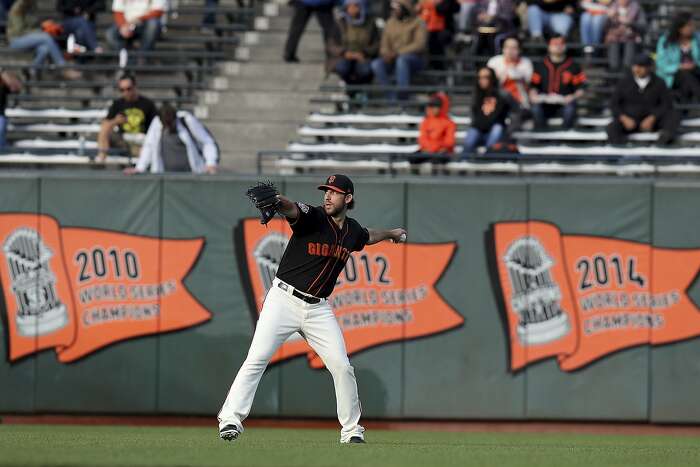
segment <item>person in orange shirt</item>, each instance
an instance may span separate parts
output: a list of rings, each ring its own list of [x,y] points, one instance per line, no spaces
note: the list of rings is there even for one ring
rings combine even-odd
[[[460,8],[459,3],[455,0],[423,0],[418,3],[417,8],[419,15],[424,22],[428,31],[428,45],[429,53],[431,57],[430,68],[437,69],[444,69],[445,65],[442,59],[445,55],[445,49],[452,41],[454,25],[453,16],[458,13]]]
[[[441,92],[433,95],[430,100],[426,108],[426,115],[420,126],[419,142],[420,152],[434,154],[453,154],[455,143],[456,125],[450,118],[448,114],[450,103],[447,95]]]

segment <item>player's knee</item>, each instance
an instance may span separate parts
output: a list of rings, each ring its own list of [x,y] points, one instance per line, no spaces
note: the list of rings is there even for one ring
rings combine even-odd
[[[343,376],[350,375],[354,376],[354,369],[350,363],[347,359],[340,359],[327,362],[326,365],[330,372],[335,376]]]
[[[245,367],[252,371],[263,371],[267,366],[269,362],[269,359],[264,357],[265,356],[248,355],[243,365]]]

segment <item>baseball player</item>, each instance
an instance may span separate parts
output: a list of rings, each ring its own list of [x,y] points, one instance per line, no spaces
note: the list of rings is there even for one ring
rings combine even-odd
[[[256,206],[264,213],[264,205],[271,206],[286,218],[292,230],[292,236],[285,250],[272,285],[266,296],[247,357],[237,374],[218,417],[220,438],[229,441],[237,439],[244,429],[242,423],[249,414],[256,390],[263,373],[276,350],[292,333],[299,332],[323,361],[332,376],[335,388],[338,420],[342,426],[340,443],[364,443],[364,429],[360,424],[361,408],[354,371],[349,361],[342,332],[327,299],[333,290],[337,279],[351,253],[384,240],[406,242],[405,229],[379,230],[364,228],[354,219],[347,217],[347,211],[355,205],[353,183],[346,175],[331,175],[318,189],[324,191],[323,205],[315,207],[292,201],[278,194],[256,196],[255,187],[251,188]],[[272,202],[260,201],[259,197],[268,197]],[[263,215],[263,223],[270,220]]]

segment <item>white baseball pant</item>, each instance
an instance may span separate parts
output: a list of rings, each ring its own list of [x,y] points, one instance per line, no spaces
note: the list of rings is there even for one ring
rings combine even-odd
[[[317,304],[310,304],[292,295],[293,287],[287,284],[287,290],[282,290],[277,284],[282,281],[276,278],[265,299],[247,357],[240,369],[229,391],[218,417],[220,429],[230,424],[234,424],[243,429],[242,423],[249,414],[259,382],[271,358],[282,343],[295,332],[302,334],[311,347],[322,359],[332,376],[335,388],[338,420],[342,426],[340,441],[345,443],[355,436],[363,437],[364,428],[359,424],[361,410],[354,370],[348,359],[342,332],[327,300],[323,299]]]

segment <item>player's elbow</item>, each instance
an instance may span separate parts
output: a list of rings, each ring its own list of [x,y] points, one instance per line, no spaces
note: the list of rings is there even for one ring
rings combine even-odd
[[[297,205],[284,197],[280,197],[280,203],[278,209],[279,213],[286,217],[290,219],[296,219],[298,216],[298,210]]]

